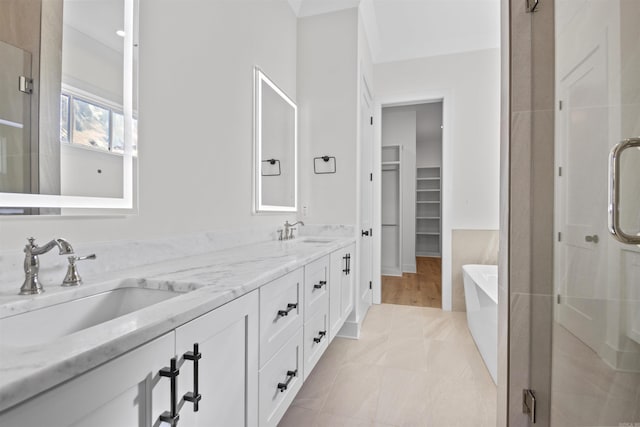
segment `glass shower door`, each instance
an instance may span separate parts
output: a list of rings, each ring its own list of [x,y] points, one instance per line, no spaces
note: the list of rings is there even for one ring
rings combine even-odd
[[[31,192],[30,122],[31,96],[30,92],[31,78],[31,54],[21,49],[0,41],[0,106],[0,192],[27,193]]]
[[[555,181],[556,198],[555,215],[556,238],[554,277],[557,299],[554,310],[552,359],[551,426],[640,426],[640,139],[640,135],[640,0],[555,0],[556,88],[557,107],[555,139],[557,171]]]

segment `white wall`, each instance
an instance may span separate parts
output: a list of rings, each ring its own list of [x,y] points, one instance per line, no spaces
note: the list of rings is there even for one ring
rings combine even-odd
[[[443,163],[443,275],[443,309],[451,309],[451,230],[456,229],[498,229],[499,183],[499,129],[500,61],[498,48],[479,51],[418,59],[407,61],[376,64],[374,71],[378,106],[386,104],[444,98]]]
[[[253,66],[258,65],[281,87],[295,98],[296,90],[296,19],[286,0],[276,1],[140,0],[140,80],[139,137],[140,143],[139,212],[138,216],[0,218],[0,250],[20,251],[29,235],[42,240],[63,236],[75,243],[123,239],[150,238],[192,232],[249,226],[273,225],[274,229],[286,219],[294,219],[294,215],[252,215],[252,108]]]
[[[416,109],[417,119],[416,165],[417,168],[426,167],[441,167],[442,163],[442,129],[443,111],[441,102],[416,105],[412,107]]]
[[[401,161],[402,179],[401,183],[402,199],[402,257],[401,266],[402,272],[415,273],[416,269],[415,231],[416,215],[416,149],[417,127],[417,117],[415,109],[404,107],[391,107],[382,109],[381,129],[382,133],[382,146],[393,145],[398,145],[402,146],[401,155]]]
[[[358,56],[357,33],[357,8],[298,19],[298,95],[299,117],[300,205],[308,213],[302,218],[310,223],[354,224],[356,220],[357,187],[356,183],[358,103],[358,85],[357,72]],[[313,173],[313,158],[324,155],[336,157],[336,173],[319,175]]]

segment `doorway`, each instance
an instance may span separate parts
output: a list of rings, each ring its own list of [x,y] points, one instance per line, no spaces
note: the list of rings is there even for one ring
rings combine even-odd
[[[442,308],[442,179],[443,99],[437,99],[433,101],[400,105],[384,106],[381,110],[381,183],[381,303]]]

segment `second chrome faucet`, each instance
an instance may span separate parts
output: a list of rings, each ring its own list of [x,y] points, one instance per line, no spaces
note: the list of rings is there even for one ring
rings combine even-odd
[[[293,227],[298,224],[304,226],[304,224],[302,221],[298,221],[292,224],[290,224],[287,219],[284,225],[284,229],[282,230],[278,230],[280,233],[279,240],[288,240],[293,239],[295,238],[294,231],[297,228]]]

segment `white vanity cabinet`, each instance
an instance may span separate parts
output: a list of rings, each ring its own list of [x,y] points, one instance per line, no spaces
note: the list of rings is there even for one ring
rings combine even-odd
[[[260,290],[260,362],[259,383],[259,423],[260,427],[276,426],[299,390],[303,381],[303,319],[305,311],[304,268],[300,268],[262,286]]]
[[[328,346],[329,336],[328,337],[329,316],[330,256],[328,255],[308,264],[304,267],[305,273],[305,278],[304,285],[305,289],[304,344],[304,380],[308,377],[314,367]]]
[[[36,426],[59,427],[65,426],[90,427],[133,426],[153,426],[164,411],[170,410],[170,394],[169,379],[160,377],[159,372],[174,354],[174,332],[172,331],[72,380],[30,399],[0,415],[0,425],[4,427],[25,427]]]
[[[176,329],[176,354],[181,363],[178,386],[178,395],[184,404],[180,411],[179,426],[202,427],[257,426],[258,403],[257,399],[258,359],[258,319],[259,301],[258,292],[254,291],[185,324]],[[202,395],[195,412],[197,394]],[[197,358],[197,375],[194,371],[196,363]],[[199,388],[195,393],[196,380]],[[191,401],[185,400],[184,396],[188,396]]]
[[[171,366],[171,359],[175,358],[177,371],[175,399],[176,409],[179,414],[178,426],[226,427],[231,426],[258,426],[257,380],[258,376],[258,291],[254,291],[213,310],[148,343],[46,392],[0,415],[1,427],[61,426],[88,427],[114,426],[167,427],[170,423],[160,423],[161,414],[172,410],[171,378],[160,375],[160,371]],[[195,393],[195,377],[198,378],[198,392],[201,396],[198,411],[194,413],[194,404],[183,397],[188,393]],[[194,353],[194,344],[198,344],[198,375],[194,373],[195,360],[189,360],[188,352]]]
[[[329,341],[332,341],[338,333],[354,307],[354,290],[355,258],[355,246],[353,244],[345,248],[340,249],[332,253],[330,262],[329,317],[330,326],[329,331]]]

